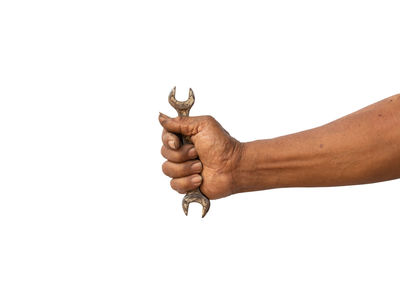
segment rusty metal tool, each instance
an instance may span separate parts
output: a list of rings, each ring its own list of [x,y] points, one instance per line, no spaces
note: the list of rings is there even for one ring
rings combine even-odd
[[[202,218],[206,215],[210,207],[210,202],[208,198],[200,191],[200,188],[187,192],[182,201],[182,206],[185,214],[187,215],[188,213],[189,204],[192,202],[196,202],[202,204]],[[171,91],[169,95],[169,102],[171,105],[177,112],[179,117],[189,116],[189,112],[195,101],[194,93],[193,93],[192,89],[189,89],[189,98],[185,101],[177,101],[175,97],[176,87],[174,87]],[[190,144],[192,143],[189,136],[181,136],[182,144]]]

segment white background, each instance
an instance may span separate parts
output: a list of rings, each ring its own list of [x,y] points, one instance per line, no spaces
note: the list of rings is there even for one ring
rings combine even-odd
[[[200,219],[201,207],[194,203],[187,218],[181,210],[181,196],[169,188],[169,179],[161,173],[161,129],[157,119],[159,110],[171,116],[176,114],[167,101],[169,90],[176,85],[178,99],[184,100],[191,86],[197,98],[191,115],[212,114],[233,136],[242,141],[275,137],[321,125],[381,99],[400,92],[400,36],[399,5],[394,1],[78,1],[0,1],[0,282],[390,282],[400,282],[400,182],[396,181],[360,186],[333,188],[291,188],[236,195],[213,202],[207,218]]]

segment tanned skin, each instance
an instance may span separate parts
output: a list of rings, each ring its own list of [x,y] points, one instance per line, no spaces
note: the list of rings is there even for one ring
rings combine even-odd
[[[275,138],[242,143],[231,137],[212,116],[172,118],[160,113],[159,120],[163,128],[161,153],[167,160],[162,166],[163,173],[172,178],[170,187],[182,194],[199,186],[201,190],[209,199],[217,199],[236,193],[287,187],[318,187],[350,185],[371,183],[400,178],[400,93],[378,102],[323,126],[297,133]],[[194,145],[182,145],[176,133],[190,136]]]

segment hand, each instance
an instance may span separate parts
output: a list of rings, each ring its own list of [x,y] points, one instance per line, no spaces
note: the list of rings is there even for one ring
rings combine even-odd
[[[210,199],[215,199],[228,196],[236,192],[235,172],[241,157],[242,148],[242,144],[230,136],[214,118],[210,116],[186,117],[171,118],[165,115],[160,113],[159,120],[164,129],[162,136],[163,145],[161,149],[161,153],[167,160],[162,166],[163,173],[172,178],[171,183],[171,187],[178,192],[183,194],[198,187]],[[182,145],[180,140],[176,134],[182,134],[190,137],[193,144],[188,144]]]

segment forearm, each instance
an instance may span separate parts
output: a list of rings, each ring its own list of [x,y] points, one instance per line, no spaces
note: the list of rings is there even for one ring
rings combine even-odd
[[[306,187],[351,185],[376,182],[393,179],[400,177],[400,95],[396,95],[376,103],[335,121],[320,127],[290,135],[272,139],[256,141],[243,144],[242,155],[235,177],[237,185],[236,191],[240,192],[285,187]]]

